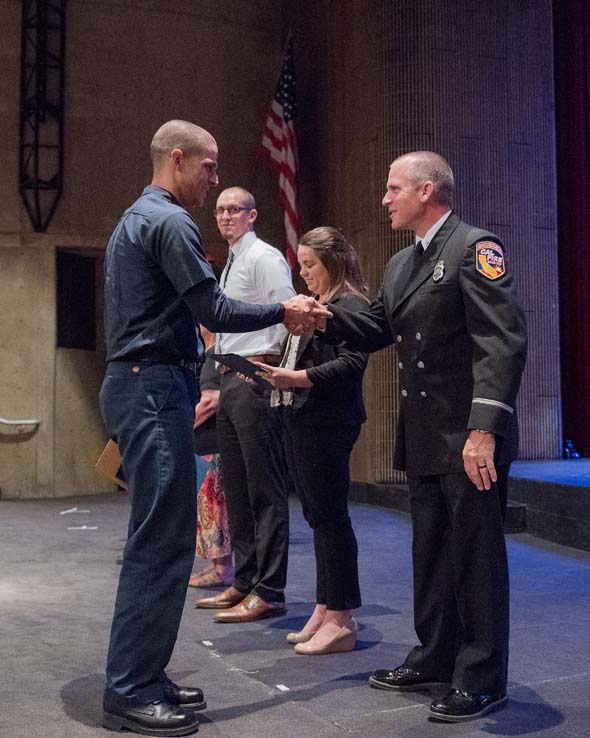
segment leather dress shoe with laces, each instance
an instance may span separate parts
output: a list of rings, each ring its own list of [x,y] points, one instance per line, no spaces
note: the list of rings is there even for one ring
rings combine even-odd
[[[172,704],[166,700],[161,699],[138,705],[121,707],[108,704],[105,699],[102,723],[104,727],[113,730],[127,730],[144,735],[153,736],[185,736],[197,731],[199,724],[197,717],[191,710]]]
[[[503,707],[507,701],[507,695],[490,695],[465,692],[453,688],[442,698],[431,703],[429,711],[431,716],[440,720],[451,722],[458,722],[474,720]]]
[[[215,622],[231,623],[256,621],[265,618],[286,614],[285,602],[267,602],[257,595],[249,594],[239,603],[230,609],[215,613],[214,618]]]
[[[214,609],[221,609],[230,608],[242,601],[247,595],[234,587],[230,586],[222,592],[216,595],[209,597],[200,599],[195,602],[195,608]]]
[[[389,670],[377,670],[369,677],[368,681],[371,686],[379,689],[399,691],[414,691],[425,690],[438,687],[445,682],[431,677],[409,668],[402,666]]]
[[[195,710],[202,710],[206,708],[207,704],[205,700],[203,690],[195,687],[189,687],[178,685],[170,680],[166,680],[163,685],[163,689],[165,697],[172,705],[177,705]]]

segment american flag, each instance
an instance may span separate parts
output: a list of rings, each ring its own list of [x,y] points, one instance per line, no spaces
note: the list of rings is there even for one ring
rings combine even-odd
[[[262,141],[262,151],[269,159],[278,178],[280,199],[284,209],[284,221],[287,251],[287,258],[291,266],[297,266],[296,256],[298,240],[297,187],[297,145],[295,129],[295,120],[297,112],[292,41],[290,37],[287,45],[280,76],[265,125]]]

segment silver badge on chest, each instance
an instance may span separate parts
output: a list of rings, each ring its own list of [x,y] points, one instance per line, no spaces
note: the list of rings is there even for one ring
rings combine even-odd
[[[438,282],[443,278],[444,274],[444,260],[440,260],[436,265],[433,272],[432,278],[434,282]]]

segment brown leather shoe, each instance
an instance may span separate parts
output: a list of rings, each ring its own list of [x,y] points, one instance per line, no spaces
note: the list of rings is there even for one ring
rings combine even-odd
[[[265,618],[286,614],[285,602],[267,602],[258,596],[253,594],[248,594],[242,601],[226,611],[216,612],[214,618],[215,622],[231,623],[240,622],[250,622],[259,620]]]
[[[247,595],[232,586],[230,586],[222,592],[214,596],[200,599],[195,602],[195,608],[214,609],[220,609],[231,608],[242,601]]]

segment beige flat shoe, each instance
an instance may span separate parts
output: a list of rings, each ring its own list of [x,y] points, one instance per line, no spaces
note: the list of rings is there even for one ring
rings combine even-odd
[[[287,634],[286,639],[289,643],[296,644],[301,643],[305,643],[312,638],[316,631],[305,633],[302,631],[298,632],[292,632]]]
[[[337,634],[326,644],[322,646],[315,646],[309,642],[301,642],[295,645],[294,651],[298,654],[309,655],[321,655],[333,653],[347,652],[354,650],[357,638],[358,625],[355,619],[351,617],[350,621],[344,626],[340,628]]]

